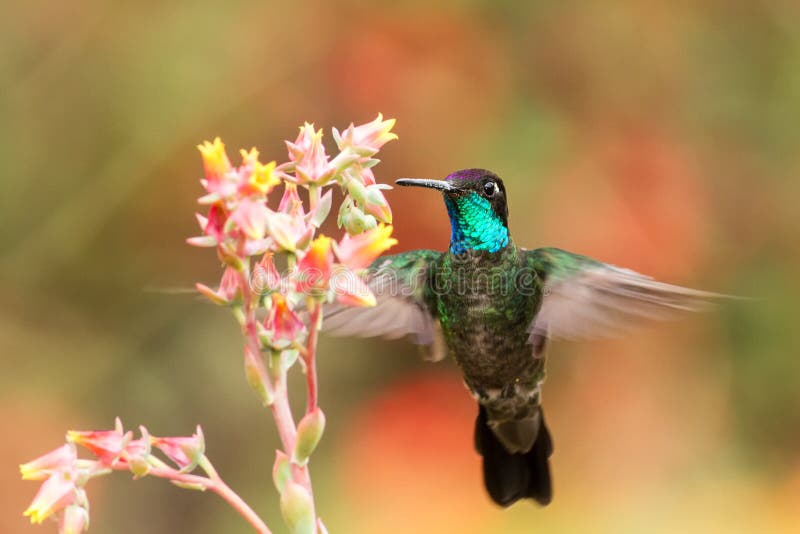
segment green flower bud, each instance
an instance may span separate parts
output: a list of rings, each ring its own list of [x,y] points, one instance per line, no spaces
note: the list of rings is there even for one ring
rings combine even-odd
[[[286,483],[291,477],[291,467],[289,457],[282,451],[276,449],[276,456],[272,473],[274,485],[280,494],[283,493]]]
[[[292,462],[298,465],[305,465],[319,442],[323,434],[325,426],[325,416],[321,409],[317,407],[312,411],[304,416],[297,426],[297,437],[292,457]]]
[[[257,368],[256,364],[247,357],[245,359],[245,369],[247,381],[250,386],[257,394],[265,407],[272,404],[274,400],[267,387],[263,382]]]
[[[198,483],[192,483],[184,482],[176,480],[171,480],[172,483],[178,487],[184,489],[199,491],[206,491],[207,488],[202,484]]]
[[[347,182],[347,188],[350,195],[359,205],[363,205],[367,203],[367,199],[368,191],[365,185],[358,180],[352,179]]]
[[[281,494],[280,505],[283,517],[292,534],[315,534],[316,527],[313,509],[313,501],[308,491],[302,486],[291,480],[287,480],[283,493]]]

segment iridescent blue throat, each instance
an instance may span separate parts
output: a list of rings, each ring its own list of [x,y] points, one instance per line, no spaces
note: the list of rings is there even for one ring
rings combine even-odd
[[[475,192],[464,196],[453,198],[445,196],[445,201],[451,223],[451,234],[450,253],[455,254],[460,254],[470,250],[481,250],[491,252],[496,252],[503,249],[508,245],[509,239],[508,230],[501,218],[496,215],[489,201]]]

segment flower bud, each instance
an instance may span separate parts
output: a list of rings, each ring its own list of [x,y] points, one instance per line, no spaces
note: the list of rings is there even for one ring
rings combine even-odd
[[[313,501],[308,491],[302,486],[291,480],[287,480],[283,492],[281,493],[280,504],[282,515],[292,534],[315,534],[315,519],[313,511]]]
[[[367,203],[367,197],[368,191],[366,186],[357,180],[350,180],[347,184],[347,188],[348,192],[352,199],[357,203],[362,206]]]
[[[291,477],[291,466],[289,457],[282,451],[276,449],[276,455],[274,463],[272,473],[274,485],[280,494],[283,493],[286,483]]]
[[[359,208],[355,206],[349,196],[342,205],[340,209],[338,221],[339,226],[344,228],[351,235],[357,235],[368,229],[375,227],[377,223],[374,217],[367,215]]]
[[[88,530],[89,522],[89,511],[85,508],[74,504],[66,507],[59,522],[59,534],[80,534]]]
[[[392,214],[391,209],[380,189],[385,189],[384,184],[375,184],[367,187],[366,197],[363,205],[366,212],[371,214],[384,223],[391,224],[392,220]]]
[[[274,400],[267,386],[262,379],[256,363],[252,361],[250,357],[245,357],[245,369],[247,382],[250,386],[257,394],[261,400],[264,406],[268,406],[272,404]]]
[[[297,429],[297,437],[292,457],[292,462],[298,465],[305,465],[319,442],[323,434],[326,420],[324,414],[320,408],[316,407],[314,410],[306,414],[299,423]]]
[[[171,483],[180,488],[189,490],[200,491],[206,491],[207,487],[200,483],[194,483],[186,482],[175,480],[170,480]]]
[[[151,442],[149,432],[144,426],[140,426],[141,439],[132,440],[125,449],[122,454],[121,459],[128,467],[136,479],[146,476],[149,472],[151,467],[149,460],[151,452]]]

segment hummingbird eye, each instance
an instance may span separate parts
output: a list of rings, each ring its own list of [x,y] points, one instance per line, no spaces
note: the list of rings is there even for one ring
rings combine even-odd
[[[483,186],[484,193],[487,197],[491,197],[495,194],[497,190],[497,186],[494,181],[487,181]]]

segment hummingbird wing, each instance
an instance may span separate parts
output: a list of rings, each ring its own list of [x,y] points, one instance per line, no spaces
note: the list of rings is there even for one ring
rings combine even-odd
[[[414,250],[408,252],[379,258],[368,268],[365,277],[368,286],[375,296],[377,303],[375,307],[352,307],[334,303],[325,307],[322,331],[337,336],[380,337],[394,339],[413,334],[415,343],[426,347],[426,359],[437,361],[443,358],[446,354],[428,280],[431,267],[441,256],[440,252],[429,250]]]
[[[588,257],[553,248],[541,248],[527,251],[528,263],[544,281],[544,296],[541,308],[531,328],[531,339],[544,337],[570,339],[583,339],[601,337],[612,337],[625,331],[643,320],[661,320],[673,318],[682,312],[707,310],[713,306],[712,301],[726,296],[720,294],[686,288],[660,282],[631,270],[608,265]]]

